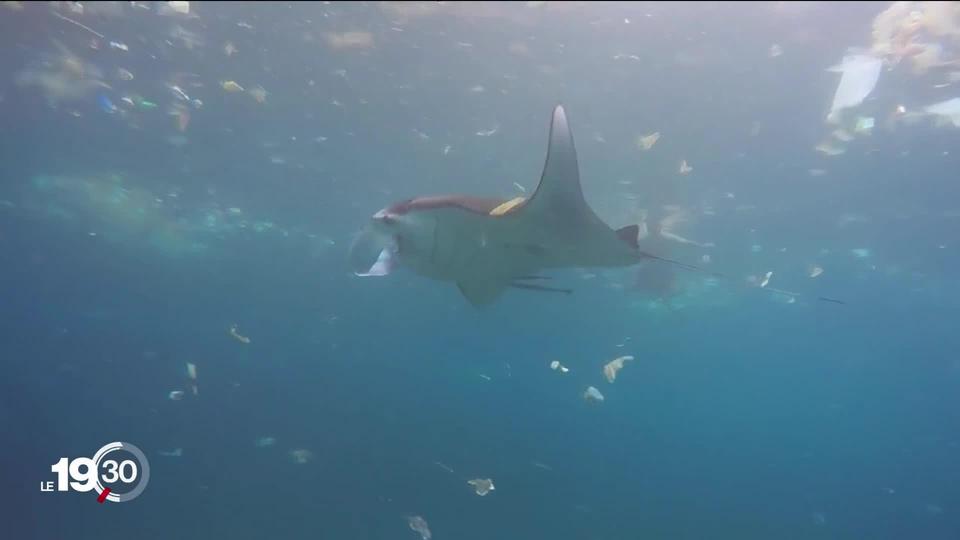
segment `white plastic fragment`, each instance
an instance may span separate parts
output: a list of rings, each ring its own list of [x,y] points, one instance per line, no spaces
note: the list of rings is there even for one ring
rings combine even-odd
[[[617,377],[617,372],[623,368],[625,362],[634,360],[634,356],[626,355],[614,359],[604,366],[603,371],[605,376],[609,383],[613,383]]]
[[[302,449],[297,449],[290,451],[289,455],[293,463],[300,465],[305,464],[312,460],[313,454],[310,450]]]
[[[858,117],[856,123],[854,130],[859,134],[868,133],[872,130],[875,125],[875,119],[872,117]]]
[[[420,516],[408,516],[406,518],[410,529],[420,534],[422,540],[431,540],[432,536],[429,526],[426,520]]]
[[[955,127],[960,127],[960,98],[953,98],[951,99],[930,105],[924,108],[924,111],[929,114],[948,119]]]
[[[170,9],[174,12],[185,15],[189,14],[190,10],[190,1],[168,1],[167,4]]]
[[[584,393],[583,396],[584,399],[589,402],[603,402],[604,398],[603,394],[596,388],[592,386],[589,386]]]
[[[261,437],[256,440],[254,444],[258,448],[264,448],[272,446],[276,443],[276,439],[271,436],[264,436],[266,437]]]
[[[492,480],[493,479],[486,479],[478,478],[467,481],[467,483],[473,487],[477,495],[481,496],[485,496],[492,491],[496,490]]]
[[[828,69],[828,71],[842,73],[842,77],[836,89],[830,111],[827,117],[827,121],[834,122],[838,119],[839,112],[844,109],[858,106],[871,94],[878,81],[882,65],[882,59],[866,54],[852,54],[844,57],[841,63]]]

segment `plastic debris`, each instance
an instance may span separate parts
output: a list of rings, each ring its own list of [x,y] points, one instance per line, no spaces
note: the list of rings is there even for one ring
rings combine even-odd
[[[692,172],[693,168],[688,164],[686,160],[682,160],[680,166],[679,170],[679,174],[684,175],[688,174],[688,173]]]
[[[127,52],[128,50],[129,52],[129,47],[125,44],[121,42],[111,41],[110,41],[109,45],[111,48]]]
[[[846,149],[838,145],[832,141],[827,141],[822,143],[821,143],[815,147],[815,150],[828,156],[834,156],[841,155],[845,153]]]
[[[181,133],[186,131],[191,119],[190,112],[188,108],[181,103],[175,102],[169,107],[168,112],[169,115],[175,117],[178,129]]]
[[[479,478],[470,480],[467,483],[473,487],[477,495],[481,496],[485,496],[492,491],[496,490],[492,480],[493,479],[483,479]]]
[[[871,250],[867,248],[857,248],[850,251],[855,257],[860,258],[867,258],[871,256]]]
[[[526,193],[526,188],[517,182],[513,182],[513,186],[520,191],[524,193]]]
[[[634,360],[633,356],[628,355],[616,358],[605,365],[603,369],[604,374],[609,383],[614,383],[617,375],[617,372],[623,368],[625,362]]]
[[[177,85],[169,85],[168,88],[178,100],[185,101],[190,101],[190,97]]]
[[[243,92],[244,88],[234,81],[229,80],[227,81],[221,81],[221,87],[226,91],[231,93],[238,92]]]
[[[100,80],[102,74],[98,67],[83,60],[57,41],[55,43],[60,52],[56,57],[38,67],[32,66],[25,68],[16,75],[15,82],[19,87],[29,87],[36,86],[45,98],[49,106],[55,107],[61,104],[88,101],[96,93],[112,89],[109,85]]]
[[[772,271],[768,271],[759,285],[761,288],[765,288],[769,283],[773,273]]]
[[[176,401],[182,400],[184,396],[184,392],[179,390],[169,391],[168,398],[169,400]]]
[[[779,57],[783,54],[783,50],[781,46],[775,43],[770,46],[768,50],[768,57],[773,58]]]
[[[938,43],[919,43],[915,42],[910,44],[915,52],[909,56],[912,67],[912,71],[914,75],[922,75],[928,72],[932,68],[955,65],[955,62],[950,60],[945,56],[944,47]]]
[[[434,462],[434,464],[445,471],[450,473],[454,473],[454,470],[449,466],[441,462],[437,461],[438,462]]]
[[[50,13],[56,17],[67,22],[85,30],[101,39],[106,38],[103,34],[98,32],[87,26],[77,21],[70,18],[64,16],[54,11]],[[80,10],[82,11],[82,4]]]
[[[484,137],[488,137],[493,135],[497,133],[499,128],[498,127],[494,127],[494,128],[487,130],[481,130],[476,132],[476,135],[479,136]]]
[[[838,129],[833,131],[831,135],[836,139],[843,142],[849,142],[854,139],[853,135],[842,129]]]
[[[562,373],[566,373],[569,372],[569,369],[561,364],[559,361],[555,360],[550,363],[550,367],[552,370],[559,371]]]
[[[954,127],[960,127],[960,98],[952,98],[952,99],[941,102],[925,107],[924,111],[929,114],[947,119],[951,122]]]
[[[419,516],[408,516],[406,519],[411,530],[412,530],[420,534],[422,540],[431,540],[432,535],[427,522],[425,519]]]
[[[596,388],[592,386],[589,386],[584,393],[583,396],[584,399],[589,402],[603,402],[604,398],[603,394]]]
[[[190,13],[190,1],[168,1],[167,4],[170,10],[176,13],[186,15]]]
[[[830,111],[827,116],[827,121],[836,122],[840,112],[844,109],[858,106],[870,95],[877,84],[882,66],[882,60],[871,55],[863,54],[852,54],[844,57],[841,63],[828,69],[828,71],[842,73],[841,79],[836,89]]]
[[[340,33],[329,33],[325,34],[325,38],[329,46],[336,49],[361,48],[369,48],[373,46],[374,42],[373,33],[362,31],[351,31]]]
[[[191,388],[193,395],[198,395],[197,376],[197,370],[195,364],[187,363],[187,372],[188,376],[193,382]]]
[[[310,451],[305,449],[296,449],[289,452],[292,461],[296,464],[305,464],[312,460],[314,454]]]
[[[232,42],[228,41],[224,45],[223,49],[225,54],[229,57],[238,52],[237,48]]]
[[[117,68],[117,78],[123,81],[130,81],[134,79],[134,75],[129,71],[123,68]]]
[[[272,446],[276,443],[276,439],[271,436],[259,437],[255,442],[255,447],[259,448],[263,448]]]
[[[241,335],[237,330],[238,326],[235,324],[230,327],[229,331],[230,335],[240,342],[248,345],[251,341],[249,337]]]
[[[650,150],[656,143],[660,137],[660,132],[654,132],[654,133],[638,137],[637,142],[637,146],[644,151]]]
[[[101,109],[102,110],[110,115],[118,111],[117,107],[113,103],[107,96],[103,94],[98,94],[98,103]]]
[[[268,93],[264,88],[260,86],[256,86],[248,90],[247,93],[252,97],[259,103],[265,103]]]
[[[858,117],[855,126],[854,131],[859,134],[869,134],[875,125],[875,119],[871,117]]]
[[[815,265],[811,265],[809,269],[808,274],[810,278],[815,278],[821,275],[824,271],[822,267]]]

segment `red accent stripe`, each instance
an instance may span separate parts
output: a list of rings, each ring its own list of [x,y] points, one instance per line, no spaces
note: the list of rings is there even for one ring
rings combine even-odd
[[[111,491],[109,487],[103,489],[105,490],[99,495],[97,499],[98,503],[104,503],[107,497]]]

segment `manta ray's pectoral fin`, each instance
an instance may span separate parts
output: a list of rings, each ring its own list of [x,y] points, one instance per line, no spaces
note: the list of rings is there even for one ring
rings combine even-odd
[[[640,226],[636,224],[632,225],[629,225],[616,230],[616,234],[621,241],[634,248],[638,248],[639,246]]]
[[[551,119],[546,158],[539,183],[534,193],[526,200],[509,208],[506,215],[512,214],[529,227],[537,227],[552,231],[559,236],[577,233],[588,227],[607,228],[588,205],[584,198],[581,186],[577,156],[571,130],[563,107],[558,105],[554,110]]]
[[[457,286],[461,293],[470,303],[476,307],[484,306],[490,304],[499,298],[510,284],[509,281],[502,281],[498,279],[469,279],[457,281]]]

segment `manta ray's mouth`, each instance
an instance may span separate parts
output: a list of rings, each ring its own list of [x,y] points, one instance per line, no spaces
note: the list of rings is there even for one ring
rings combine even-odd
[[[372,227],[368,226],[356,234],[349,248],[348,259],[351,271],[357,274],[366,274],[376,264],[385,250],[389,253],[396,254],[399,250],[398,240],[393,236],[376,230]]]

